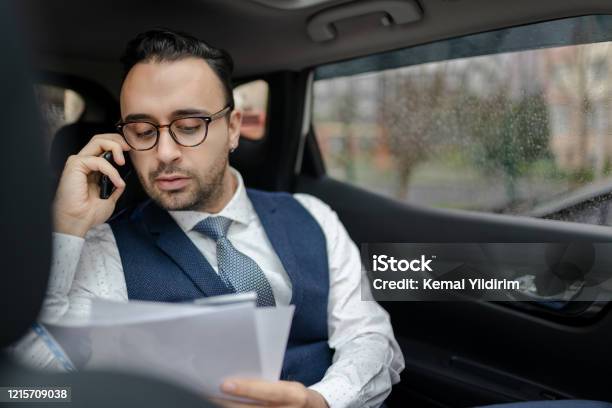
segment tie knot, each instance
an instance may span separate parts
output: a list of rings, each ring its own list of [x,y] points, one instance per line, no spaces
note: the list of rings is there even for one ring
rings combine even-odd
[[[233,220],[220,216],[215,217],[208,217],[197,224],[193,229],[211,238],[216,241],[220,238],[225,237],[228,230]]]

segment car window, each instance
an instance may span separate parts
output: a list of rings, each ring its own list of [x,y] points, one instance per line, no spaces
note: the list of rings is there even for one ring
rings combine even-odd
[[[612,208],[608,208],[612,190],[612,124],[610,119],[612,88],[612,22],[611,16],[584,16],[494,31],[375,55],[320,67],[315,71],[313,128],[329,176],[399,200],[425,206],[522,215],[598,224],[612,225]]]
[[[264,138],[266,130],[266,122],[269,94],[269,87],[267,82],[263,80],[255,80],[235,87],[234,92],[234,96],[236,108],[242,112],[241,136],[246,139],[257,140]]]
[[[47,153],[49,151],[52,141],[58,129],[66,125],[76,122],[81,116],[85,109],[85,103],[83,97],[73,90],[59,86],[43,84],[35,84],[34,87],[35,94],[42,118],[43,124],[44,139]]]

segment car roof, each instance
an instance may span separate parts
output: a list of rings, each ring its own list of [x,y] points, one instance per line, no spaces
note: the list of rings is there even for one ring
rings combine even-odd
[[[307,32],[307,25],[313,16],[330,7],[345,7],[356,2],[343,0],[243,0],[239,1],[213,0],[150,1],[146,0],[117,1],[111,0],[64,0],[60,2],[41,0],[24,0],[18,4],[33,48],[37,66],[44,69],[74,74],[97,79],[111,88],[116,88],[121,78],[118,68],[118,60],[127,40],[139,32],[155,27],[163,27],[188,32],[216,46],[227,49],[235,58],[235,77],[251,77],[280,70],[298,70],[322,64],[369,54],[497,28],[578,15],[612,12],[612,4],[606,0],[538,0],[517,0],[510,2],[483,0],[421,0],[417,7],[422,10],[422,18],[412,23],[384,27],[380,24],[381,12],[358,18],[340,20],[335,26],[339,35],[333,41],[321,42],[312,41]]]

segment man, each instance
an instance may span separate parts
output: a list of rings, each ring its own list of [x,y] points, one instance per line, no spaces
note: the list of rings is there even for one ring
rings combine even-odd
[[[228,165],[228,155],[238,147],[242,114],[234,109],[231,82],[232,61],[228,54],[190,36],[161,29],[140,34],[128,44],[123,59],[125,75],[120,98],[122,120],[118,134],[98,134],[76,155],[68,159],[57,190],[54,206],[54,256],[51,279],[42,319],[52,321],[89,312],[91,297],[125,301],[135,299],[173,302],[232,292],[257,291],[259,306],[295,304],[295,312],[281,377],[283,381],[271,382],[231,378],[221,388],[229,395],[251,398],[266,406],[324,407],[377,406],[385,400],[405,363],[395,340],[387,313],[374,301],[361,301],[361,269],[359,252],[333,211],[318,199],[304,194],[269,193],[246,189],[239,173]],[[99,155],[110,150],[116,163],[124,165],[127,152],[149,200],[131,212],[106,223],[126,185],[117,170]],[[17,347],[27,351],[32,364],[49,367],[57,364],[32,334]],[[109,200],[100,199],[97,181],[100,173],[107,175],[116,188]],[[224,399],[223,405],[240,406]]]

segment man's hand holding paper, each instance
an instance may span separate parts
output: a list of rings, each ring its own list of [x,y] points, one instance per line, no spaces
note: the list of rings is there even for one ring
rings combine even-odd
[[[225,408],[251,408],[258,406],[273,407],[296,408],[328,408],[328,405],[322,395],[298,382],[284,381],[277,381],[273,382],[256,379],[234,378],[225,380],[221,387],[223,392],[232,397],[246,398],[253,401],[248,403],[238,402],[225,399],[214,399],[214,401]]]

